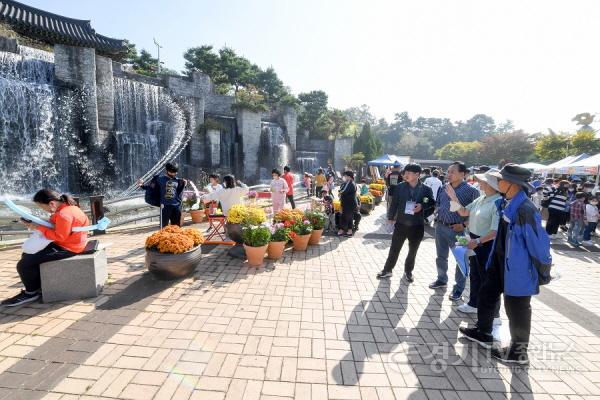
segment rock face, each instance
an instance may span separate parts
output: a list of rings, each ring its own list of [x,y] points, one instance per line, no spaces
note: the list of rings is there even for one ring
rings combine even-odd
[[[261,114],[241,108],[237,110],[237,119],[238,131],[241,137],[242,142],[244,167],[243,171],[243,177],[247,182],[255,181],[259,178],[258,163],[258,157],[261,133]]]

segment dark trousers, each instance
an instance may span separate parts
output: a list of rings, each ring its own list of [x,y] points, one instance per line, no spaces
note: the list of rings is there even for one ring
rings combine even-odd
[[[469,278],[470,282],[470,295],[468,305],[477,308],[478,306],[480,290],[485,280],[486,272],[485,267],[493,245],[493,241],[489,241],[473,249],[476,255],[469,258],[470,272]],[[496,305],[494,312],[494,317],[500,317],[500,299]],[[471,239],[478,239],[477,235],[470,233]]]
[[[342,210],[340,214],[340,218],[338,228],[341,230],[345,231],[352,230],[353,228],[354,222],[353,224],[354,218],[354,210],[352,209],[343,209],[342,207]]]
[[[583,235],[583,239],[584,241],[588,241],[591,240],[591,234],[594,233],[597,227],[597,222],[588,222],[586,225]]]
[[[29,254],[23,253],[17,264],[17,270],[21,280],[27,292],[35,292],[41,289],[40,268],[40,264],[51,261],[54,261],[71,257],[76,255],[76,254],[61,247],[54,243],[50,243],[46,248],[34,254]]]
[[[494,316],[497,305],[504,290],[504,266],[498,267],[494,263],[488,268],[484,282],[479,292],[478,309],[478,317],[477,326],[481,332],[492,334]],[[531,296],[511,296],[504,294],[504,300],[505,310],[509,320],[509,328],[511,336],[511,346],[518,351],[527,352],[531,328],[531,317],[532,313],[530,304],[531,300]]]
[[[293,195],[286,195],[287,199],[291,205],[292,209],[293,209],[297,208],[295,207],[295,203]]]
[[[356,231],[358,230],[360,222],[362,218],[362,216],[359,211],[354,211],[353,216],[353,230]]]
[[[179,205],[163,205],[161,212],[161,228],[162,228],[170,224],[180,226],[181,224],[181,210]]]
[[[405,261],[405,273],[411,273],[414,269],[415,260],[417,252],[424,235],[424,225],[409,226],[396,223],[393,232],[391,245],[385,265],[383,270],[392,271],[395,266],[404,243],[408,238],[409,246],[409,251]]]
[[[323,197],[322,196],[321,192],[323,188],[323,186],[316,186],[316,196],[319,198]]]
[[[560,225],[562,224],[566,213],[557,209],[549,208],[548,211],[548,219],[546,225],[546,231],[549,235],[556,234]]]

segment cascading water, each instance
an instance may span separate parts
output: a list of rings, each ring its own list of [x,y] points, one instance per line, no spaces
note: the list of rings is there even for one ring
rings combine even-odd
[[[282,169],[284,166],[289,164],[290,148],[284,129],[277,124],[269,122],[261,122],[261,129],[260,156],[260,175],[261,179],[268,179],[271,175],[270,171],[274,168]]]
[[[127,197],[137,190],[135,182],[138,178],[146,181],[159,172],[167,162],[176,158],[181,152],[191,137],[191,133],[186,129],[183,111],[164,88],[157,86],[121,78],[114,78],[115,93],[116,159],[119,180],[122,186],[129,185],[126,190],[116,197],[120,198]]]
[[[61,169],[66,163],[67,153],[56,151],[64,145],[56,134],[57,118],[57,90],[52,86],[54,75],[53,54],[45,51],[19,46],[20,54],[0,52],[0,180],[3,185],[1,192],[15,194],[30,193],[45,185],[66,189],[67,183],[66,174]]]
[[[296,164],[298,171],[303,172],[307,172],[312,174],[316,173],[318,168],[323,168],[327,165],[328,155],[326,151],[321,152],[313,151],[296,151]]]

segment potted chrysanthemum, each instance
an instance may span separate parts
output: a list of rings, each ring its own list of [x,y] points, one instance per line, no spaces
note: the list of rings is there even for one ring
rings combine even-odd
[[[305,219],[304,220],[294,223],[291,228],[290,236],[293,242],[293,246],[294,250],[299,251],[305,251],[308,245],[311,235],[313,229],[311,224],[309,220]]]
[[[311,235],[308,243],[311,245],[315,245],[319,244],[322,234],[327,218],[325,214],[319,211],[307,210],[305,213],[305,217],[310,223],[312,227]]]
[[[201,257],[201,245],[204,241],[204,237],[199,230],[192,228],[181,228],[175,225],[170,225],[147,237],[145,245],[146,249],[145,263],[148,270],[153,274],[161,278],[173,279],[185,276],[191,273],[195,268]]]
[[[252,225],[243,227],[242,231],[242,235],[247,261],[250,266],[260,267],[263,263],[265,254],[267,250],[268,245],[271,238],[271,234],[269,226],[263,224],[261,225]]]
[[[284,252],[285,246],[289,239],[290,229],[286,227],[283,222],[277,222],[271,226],[271,238],[267,250],[268,258],[276,260],[282,257]]]

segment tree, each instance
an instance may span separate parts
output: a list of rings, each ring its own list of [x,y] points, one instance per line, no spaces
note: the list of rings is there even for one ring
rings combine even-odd
[[[430,159],[434,154],[434,148],[428,138],[409,132],[402,136],[399,143],[395,146],[394,153],[401,155],[408,155],[418,159]]]
[[[256,78],[256,86],[261,89],[266,101],[271,104],[274,104],[282,100],[284,96],[289,95],[289,91],[284,86],[282,81],[278,77],[275,71],[271,66],[265,70],[258,72]]]
[[[150,76],[157,76],[158,59],[154,58],[149,52],[144,49],[143,48],[140,52],[139,56],[134,59],[132,65],[135,72],[139,74]]]
[[[339,137],[347,136],[347,132],[350,126],[350,123],[347,117],[343,111],[338,109],[333,109],[328,111],[328,116],[331,123],[331,127],[329,137],[332,140]]]
[[[468,165],[475,165],[480,164],[482,148],[482,144],[478,142],[452,142],[444,146],[435,153],[438,158],[445,160],[462,161]]]
[[[342,158],[346,163],[347,166],[353,170],[357,171],[361,170],[361,169],[364,164],[365,160],[365,156],[363,153],[359,152],[348,156],[343,156]]]
[[[354,151],[364,154],[365,158],[369,160],[375,159],[383,153],[383,145],[380,139],[373,134],[369,123],[365,123],[362,128],[361,132],[354,144]]]
[[[511,132],[494,134],[486,137],[481,141],[482,145],[481,152],[481,162],[489,164],[497,164],[503,159],[508,162],[517,163],[524,163],[529,159],[534,150],[534,144],[529,135],[521,130]]]
[[[254,112],[261,112],[269,110],[266,104],[265,105],[264,96],[252,85],[247,85],[247,87],[239,89],[235,96],[235,102],[233,105],[234,108],[240,108],[247,109]]]
[[[492,135],[496,130],[496,125],[493,118],[484,114],[477,114],[465,122],[461,121],[457,122],[457,128],[460,139],[464,141],[475,141],[480,140],[487,136]]]
[[[324,132],[323,126],[327,119],[327,111],[328,95],[323,91],[318,90],[305,93],[301,93],[298,95],[298,99],[303,108],[302,112],[298,115],[298,127],[302,130],[306,130],[310,132],[311,137],[316,138],[327,138],[327,131]]]
[[[543,135],[536,141],[534,153],[542,161],[558,161],[566,156],[569,144],[569,140],[568,136],[552,132],[549,134]]]
[[[201,72],[207,74],[213,81],[216,84],[223,81],[223,76],[220,67],[220,61],[219,56],[213,50],[213,46],[205,45],[203,46],[190,48],[185,52],[183,56],[185,60],[185,74],[189,75],[193,72]]]
[[[600,153],[600,139],[595,138],[595,133],[593,130],[583,129],[577,132],[571,139],[572,151],[569,152],[576,155],[586,153],[591,155],[595,154]]]
[[[370,111],[369,105],[364,104],[359,107],[352,107],[347,109],[343,111],[349,121],[357,123],[361,125],[368,123],[372,126],[376,123],[376,119],[374,115]]]

